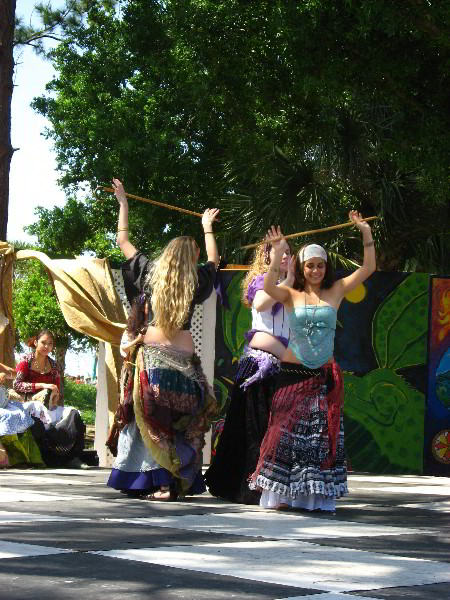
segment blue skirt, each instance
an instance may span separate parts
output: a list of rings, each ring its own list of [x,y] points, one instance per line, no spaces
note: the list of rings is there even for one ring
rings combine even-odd
[[[124,427],[119,436],[117,456],[107,484],[108,486],[125,492],[150,493],[158,489],[162,486],[170,486],[175,482],[171,473],[159,465],[153,458],[144,443],[135,421]],[[187,494],[202,494],[206,489],[201,470],[195,478]]]

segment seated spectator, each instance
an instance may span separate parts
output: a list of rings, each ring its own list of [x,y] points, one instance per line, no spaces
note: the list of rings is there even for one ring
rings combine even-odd
[[[36,427],[35,422],[18,397],[14,399],[15,394],[3,385],[7,379],[14,379],[16,375],[15,369],[0,363],[0,468],[11,467],[19,465],[36,466],[44,466],[39,448],[34,439],[32,431]]]
[[[25,395],[24,407],[34,420],[37,426],[33,434],[38,445],[45,465],[49,467],[88,468],[81,460],[84,447],[84,436],[86,428],[78,411],[72,407],[64,407],[63,400],[60,393],[60,374],[58,365],[49,355],[54,347],[54,335],[48,330],[42,330],[33,338],[27,344],[35,350],[24,357],[16,367],[17,375],[13,385],[15,392]]]

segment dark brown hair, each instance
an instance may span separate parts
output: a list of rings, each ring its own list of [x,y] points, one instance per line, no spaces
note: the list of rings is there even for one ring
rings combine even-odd
[[[148,315],[145,314],[145,305],[148,304],[148,296],[144,293],[142,293],[134,299],[132,305],[127,324],[127,330],[130,341],[134,339],[140,334],[142,329],[148,327]]]
[[[300,257],[304,249],[312,243],[309,243],[304,245],[298,250],[295,261],[294,280],[293,288],[300,291],[303,291],[305,286],[304,267],[307,261],[300,262]],[[327,251],[327,257],[325,273],[324,277],[321,282],[321,289],[328,289],[334,284],[334,268]]]
[[[35,342],[39,340],[43,335],[48,335],[52,337],[53,343],[55,346],[55,336],[53,332],[48,329],[44,329],[46,328],[40,330],[37,334],[28,339],[26,345],[31,348],[35,349]]]

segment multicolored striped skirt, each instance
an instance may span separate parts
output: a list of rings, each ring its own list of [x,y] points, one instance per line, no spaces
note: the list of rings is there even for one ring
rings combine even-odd
[[[341,414],[343,383],[340,369],[336,363],[328,364],[318,369],[309,369],[300,364],[281,363],[267,432],[261,446],[259,462],[251,479],[250,488],[263,490],[261,505],[271,507],[282,504],[310,509],[334,510],[336,499],[347,494],[347,471],[344,444],[343,418]]]

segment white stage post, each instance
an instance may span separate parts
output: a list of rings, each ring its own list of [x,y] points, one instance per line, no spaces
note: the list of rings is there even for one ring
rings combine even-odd
[[[94,447],[97,452],[99,459],[99,467],[105,467],[109,466],[108,455],[109,453],[105,444],[107,439],[109,423],[108,403],[105,356],[105,343],[100,341],[98,352],[97,377],[96,412],[95,427],[95,438]]]

